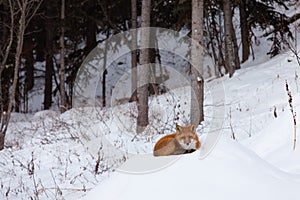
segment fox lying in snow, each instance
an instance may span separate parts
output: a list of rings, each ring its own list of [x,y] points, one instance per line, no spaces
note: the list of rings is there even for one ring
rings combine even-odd
[[[155,144],[154,149],[154,153],[153,151],[154,156],[158,156],[177,155],[186,153],[190,153],[200,148],[201,144],[196,133],[196,129],[195,125],[186,126],[182,126],[176,125],[176,132],[172,134],[164,136]]]

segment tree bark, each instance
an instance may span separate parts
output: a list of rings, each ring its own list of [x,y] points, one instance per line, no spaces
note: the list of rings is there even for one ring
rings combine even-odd
[[[234,56],[235,70],[240,69],[240,63],[239,54],[238,50],[239,52],[238,44],[235,31],[233,24],[232,22],[231,24],[231,35],[232,39]]]
[[[232,22],[231,5],[230,0],[223,0],[224,16],[224,23],[225,41],[225,57],[228,59],[225,59],[225,64],[229,74],[229,77],[232,77],[235,71],[236,67],[235,65],[234,52],[232,33],[232,26],[233,28]]]
[[[102,81],[102,107],[106,107],[106,76],[108,73],[107,69],[104,69],[103,71],[102,78],[103,76]]]
[[[242,48],[242,63],[248,60],[248,59],[250,55],[250,38],[249,33],[248,16],[246,7],[247,1],[248,0],[242,1],[244,0],[241,0],[239,5],[240,17],[241,36]]]
[[[0,134],[0,150],[3,150],[4,149],[5,139],[5,134],[1,133]]]
[[[108,50],[109,46],[108,48],[108,43],[106,42],[105,44],[104,51],[103,66],[105,66],[102,73],[102,107],[106,107],[106,77],[108,73],[108,71],[106,67],[107,65],[107,54]],[[109,32],[106,32],[106,37],[108,40],[109,36]]]
[[[92,51],[97,45],[96,35],[97,29],[97,25],[94,19],[91,19],[87,18],[86,21],[87,19],[86,39],[86,44],[85,51],[86,55]],[[90,4],[89,6],[92,10],[96,5],[97,7],[96,2],[98,1],[90,1],[89,4]]]
[[[131,0],[131,28],[133,29],[132,36],[132,40],[131,63],[132,67],[131,78],[131,91],[132,95],[130,101],[137,101],[137,60],[137,31],[135,30],[133,30],[137,28],[137,0]]]
[[[53,88],[52,84],[53,68],[54,68],[53,63],[53,34],[54,30],[53,28],[54,26],[53,19],[52,2],[47,0],[46,5],[46,20],[45,24],[46,34],[46,63],[45,80],[44,99],[44,108],[45,110],[50,108],[52,104],[52,88]]]
[[[25,51],[23,52],[25,60],[25,67],[26,71],[25,86],[26,84],[25,91],[26,93],[32,89],[34,85],[34,65],[33,48],[34,50],[33,43],[31,37],[28,37],[24,39],[24,49]]]
[[[61,0],[61,22],[62,22],[61,26],[60,45],[60,69],[59,73],[60,79],[60,109],[61,113],[65,112],[67,109],[66,97],[65,86],[65,52],[64,36],[65,32],[64,28],[65,12],[65,0]]]
[[[149,74],[149,50],[146,48],[144,48],[140,50],[140,63],[141,65],[138,70],[139,70],[139,83],[137,91],[138,99],[138,104],[137,102],[138,107],[137,128],[137,133],[142,133],[145,128],[148,124],[149,123],[148,116],[148,96]],[[142,2],[141,27],[144,28],[150,27],[150,22],[151,4],[151,0],[143,0]],[[141,34],[141,46],[143,47],[147,47],[149,46],[150,38],[150,33],[151,32],[146,29],[142,29]]]
[[[191,60],[192,64],[191,69],[191,101],[190,118],[191,124],[199,125],[204,119],[203,107],[204,85],[204,81],[202,76],[203,72],[203,45],[202,47],[203,41],[203,0],[192,0],[192,39],[193,39],[191,47]]]

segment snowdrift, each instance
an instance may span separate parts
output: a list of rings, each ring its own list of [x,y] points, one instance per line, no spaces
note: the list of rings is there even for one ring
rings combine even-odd
[[[222,137],[216,147],[208,157],[202,160],[199,159],[199,151],[193,153],[180,156],[154,157],[151,155],[142,155],[129,159],[126,163],[125,168],[131,165],[136,165],[139,161],[142,167],[147,159],[147,163],[168,162],[172,157],[176,160],[171,164],[159,170],[148,173],[124,173],[124,165],[109,178],[88,193],[84,200],[94,200],[98,199],[113,200],[131,200],[176,199],[195,199],[197,196],[200,199],[218,200],[222,199],[239,200],[267,199],[278,200],[286,199],[293,200],[299,199],[299,193],[297,192],[300,186],[300,176],[289,174],[279,170],[260,158],[256,154],[237,143],[229,139]]]

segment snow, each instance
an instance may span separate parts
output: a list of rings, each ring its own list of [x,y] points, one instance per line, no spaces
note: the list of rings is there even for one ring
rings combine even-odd
[[[225,90],[225,114],[221,137],[209,155],[203,158],[201,150],[189,155],[162,157],[155,157],[150,153],[140,154],[132,156],[107,179],[102,182],[85,196],[81,199],[89,200],[102,198],[110,200],[119,199],[179,199],[200,198],[213,200],[218,199],[299,199],[298,189],[300,185],[300,156],[299,142],[297,142],[296,150],[293,150],[293,120],[288,103],[288,96],[284,85],[288,83],[293,99],[293,105],[297,114],[299,110],[299,98],[298,81],[299,67],[293,54],[288,51],[271,59],[264,57],[254,62],[248,61],[241,70],[237,71],[232,79],[225,77],[208,82],[206,86],[211,93],[213,88],[221,84]],[[211,104],[211,99],[206,99],[205,109],[206,117],[205,123],[198,127],[198,133],[205,146],[211,117],[219,117],[211,114],[211,107],[216,107],[221,105]],[[231,139],[233,132],[237,140]],[[296,140],[299,141],[299,133]],[[299,129],[297,124],[297,134]]]
[[[0,152],[0,199],[18,200],[23,199],[65,199],[69,200],[78,199],[86,200],[99,199],[111,200],[170,199],[204,199],[215,200],[220,199],[243,200],[252,199],[293,200],[299,199],[300,175],[300,130],[299,125],[300,101],[299,80],[300,69],[295,56],[288,50],[271,59],[266,54],[271,44],[259,37],[260,45],[254,47],[256,58],[243,64],[242,69],[237,71],[232,78],[224,77],[207,81],[205,85],[205,121],[197,127],[197,133],[202,143],[200,150],[193,153],[178,156],[154,157],[152,151],[154,145],[162,136],[174,132],[175,124],[188,124],[190,91],[186,84],[180,85],[183,81],[178,79],[176,87],[169,83],[172,90],[162,95],[150,98],[150,125],[142,135],[135,135],[137,109],[135,103],[119,103],[117,98],[111,100],[112,106],[104,108],[95,107],[71,109],[63,114],[51,110],[37,112],[33,114],[23,114],[13,113],[6,137],[6,149]],[[293,98],[293,106],[296,113],[296,128],[297,138],[296,149],[293,150],[294,131],[293,118],[288,102],[288,96],[285,87],[287,82]],[[107,76],[113,79],[109,85],[116,85],[124,66],[113,65],[120,71]],[[178,67],[184,62],[173,58],[164,61],[166,65],[174,64]],[[172,76],[184,72],[177,70],[169,70]],[[126,66],[127,61],[125,56],[120,58]],[[42,102],[40,97],[33,97],[38,99],[37,106]],[[30,104],[35,104],[35,100],[31,97]],[[32,110],[39,110],[39,105]]]
[[[285,86],[287,81],[293,97],[293,104],[296,114],[299,113],[300,97],[297,78],[295,74],[299,74],[299,67],[292,53],[286,52],[273,58],[252,66],[250,61],[230,79],[226,77],[212,80],[206,83],[205,109],[205,122],[196,129],[202,144],[201,149],[193,153],[180,156],[156,157],[152,156],[152,149],[156,141],[163,135],[173,132],[176,123],[183,124],[187,123],[189,109],[187,103],[190,92],[188,87],[180,87],[160,96],[150,98],[150,121],[152,125],[146,130],[147,134],[138,136],[132,134],[135,125],[136,107],[134,103],[126,104],[118,104],[110,108],[95,108],[73,109],[62,114],[54,111],[43,111],[32,114],[19,114],[13,113],[7,136],[6,149],[0,152],[0,199],[28,199],[32,198],[47,199],[106,199],[176,199],[200,197],[204,199],[298,199],[298,189],[300,185],[300,146],[299,129],[297,123],[297,139],[296,150],[293,150],[293,120],[288,103],[288,98]],[[222,134],[216,145],[209,145],[209,137],[216,132]],[[211,128],[214,119],[219,119],[220,127]],[[216,109],[223,105],[223,109],[216,113]],[[232,139],[233,132],[237,140]],[[275,108],[277,117],[273,116]],[[298,123],[300,117],[296,115]]]
[[[254,153],[236,142],[224,137],[220,141],[210,155],[203,160],[199,159],[199,151],[190,155],[178,156],[177,160],[166,168],[151,173],[135,174],[126,173],[117,171],[108,179],[104,181],[95,188],[84,198],[89,200],[98,199],[116,200],[143,199],[147,200],[158,199],[187,199],[200,198],[213,200],[216,199],[275,199],[299,199],[297,191],[300,184],[300,179],[283,172],[272,166],[263,160]],[[156,158],[152,156],[148,156],[148,163],[159,162],[164,162],[169,157],[162,157]],[[134,161],[134,166],[138,163],[142,164],[144,160],[142,156],[136,160],[134,158],[127,161],[127,164]]]

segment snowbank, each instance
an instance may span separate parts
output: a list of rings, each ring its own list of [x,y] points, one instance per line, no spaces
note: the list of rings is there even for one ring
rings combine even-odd
[[[197,198],[201,199],[218,200],[222,199],[241,200],[265,199],[280,200],[285,199],[294,200],[299,199],[299,195],[298,190],[300,186],[300,177],[283,172],[274,167],[263,160],[254,153],[237,143],[223,137],[208,157],[202,160],[199,159],[199,151],[192,154],[188,154],[181,156],[170,156],[179,158],[175,162],[163,169],[150,173],[139,174],[127,173],[123,171],[117,171],[108,179],[104,181],[98,186],[88,193],[84,200],[95,200],[100,198],[107,200],[131,200],[176,199],[193,199]],[[128,166],[132,161],[135,165],[139,159],[142,163],[146,157],[149,163],[163,162],[170,159],[170,157],[156,157],[146,155],[133,158],[127,161]]]

